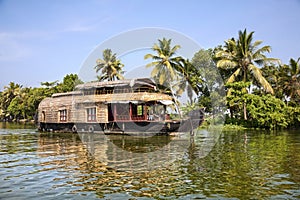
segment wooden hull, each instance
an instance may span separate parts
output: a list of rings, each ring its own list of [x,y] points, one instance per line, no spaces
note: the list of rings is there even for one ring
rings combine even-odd
[[[188,132],[192,131],[199,126],[202,122],[202,120],[192,120],[188,119],[188,120],[175,121],[161,122],[132,122],[108,123],[104,124],[100,123],[63,123],[65,124],[59,123],[39,123],[38,128],[40,131],[47,132],[71,132],[75,133],[80,132],[84,132],[110,134],[129,134],[127,135],[136,134],[141,134],[141,135],[150,133],[151,134],[156,134],[158,135],[163,134],[167,134],[174,132]]]
[[[179,128],[181,123],[180,121],[158,122],[151,122],[147,121],[143,122],[137,121],[139,122],[121,122],[115,123],[117,122],[107,123],[51,123],[39,123],[38,128],[41,131],[48,132],[46,131],[55,132],[75,132],[73,133],[80,132],[100,132],[106,134],[119,134],[144,133],[148,133],[167,134],[171,132],[176,132]]]

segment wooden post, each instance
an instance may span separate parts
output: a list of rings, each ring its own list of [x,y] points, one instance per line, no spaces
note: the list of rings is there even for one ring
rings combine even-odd
[[[144,120],[147,120],[147,107],[144,103],[143,107],[144,109]]]
[[[129,119],[131,122],[132,118],[132,103],[129,103]]]
[[[114,117],[114,121],[117,121],[117,111],[116,104],[114,104],[114,115],[113,113]]]

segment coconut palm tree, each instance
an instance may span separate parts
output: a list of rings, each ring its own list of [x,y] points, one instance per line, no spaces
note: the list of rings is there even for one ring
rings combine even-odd
[[[263,42],[259,40],[253,42],[253,36],[254,32],[247,33],[246,29],[243,31],[239,31],[239,36],[237,40],[233,38],[226,41],[224,47],[218,50],[215,55],[217,60],[217,67],[230,71],[230,75],[225,82],[230,83],[237,81],[241,81],[246,82],[253,79],[261,86],[263,87],[265,91],[269,93],[274,94],[274,92],[271,86],[268,82],[262,75],[261,70],[257,66],[261,66],[267,64],[280,61],[277,59],[267,57],[263,54],[271,52],[271,46],[264,46],[260,48],[259,47]],[[247,120],[246,107],[244,103],[244,119]]]
[[[282,65],[280,68],[280,76],[279,81],[281,85],[285,95],[288,97],[290,97],[290,100],[295,102],[300,101],[300,58],[296,59],[298,60],[290,59],[289,65]]]
[[[125,78],[123,77],[124,71],[121,70],[124,66],[121,62],[121,61],[116,58],[116,54],[115,53],[113,54],[111,49],[105,49],[103,52],[103,59],[97,59],[96,64],[98,64],[94,67],[97,73],[100,71],[101,71],[101,75],[97,76],[98,80],[101,81],[106,80],[110,81],[117,80],[121,80]]]
[[[21,94],[21,90],[22,86],[13,82],[10,82],[9,85],[4,87],[4,91],[2,93],[2,104],[1,106],[3,111],[1,111],[7,114],[5,115],[10,115],[7,112],[7,108],[8,108],[11,102],[15,97],[20,95]]]
[[[280,85],[280,81],[279,83],[280,77],[280,72],[281,66],[279,65],[265,65],[265,66],[261,68],[261,71],[264,78],[269,82],[272,87],[274,91],[274,96],[275,94],[276,98],[283,99],[283,89]],[[259,94],[262,94],[262,91],[260,90],[255,91]]]
[[[151,58],[153,61],[145,66],[148,67],[154,67],[151,73],[151,76],[161,85],[163,85],[169,87],[169,84],[178,79],[179,72],[183,71],[181,63],[184,59],[180,56],[176,56],[176,52],[179,48],[180,50],[180,45],[176,45],[172,47],[171,46],[171,39],[162,38],[164,39],[158,39],[158,44],[153,44],[155,45],[151,48],[156,54],[157,55],[151,54],[146,54],[143,59],[147,59]]]
[[[187,59],[185,60],[184,60],[182,68],[182,77],[181,82],[187,86],[182,89],[186,88],[187,92],[187,94],[191,102],[193,101],[193,92],[197,95],[198,95],[203,91],[204,79],[203,79],[199,69],[198,69]]]
[[[180,49],[180,45],[171,46],[171,39],[162,38],[164,39],[158,39],[158,44],[155,43],[152,49],[156,54],[146,54],[143,59],[147,59],[151,58],[153,61],[145,66],[148,67],[154,67],[151,73],[152,78],[159,84],[158,86],[170,92],[176,103],[177,101],[176,95],[181,93],[182,88],[180,82],[180,77],[182,77],[183,71],[183,65],[184,59],[180,56],[176,56],[177,49]],[[177,111],[181,117],[181,113],[177,104],[175,104]]]

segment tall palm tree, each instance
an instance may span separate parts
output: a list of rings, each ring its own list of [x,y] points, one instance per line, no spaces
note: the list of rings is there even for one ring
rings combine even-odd
[[[284,65],[280,67],[280,76],[279,81],[282,86],[283,91],[286,96],[290,97],[290,100],[295,102],[300,101],[300,58],[296,59],[298,60],[290,59],[289,65]]]
[[[180,45],[171,46],[171,39],[162,38],[164,39],[158,39],[158,44],[155,43],[152,49],[157,55],[151,54],[146,54],[143,59],[150,59],[155,60],[145,66],[148,67],[154,67],[151,73],[151,75],[158,84],[159,82],[159,86],[165,88],[165,90],[169,90],[175,101],[178,102],[176,96],[182,89],[179,82],[180,78],[178,78],[182,75],[183,71],[182,62],[183,64],[184,60],[181,56],[176,56],[177,49],[180,49]],[[181,113],[177,104],[175,102],[175,107],[181,117]]]
[[[179,56],[176,56],[176,52],[179,48],[180,50],[180,45],[176,45],[172,47],[171,46],[171,39],[162,38],[164,39],[158,39],[158,44],[153,44],[155,45],[151,48],[156,54],[157,55],[151,54],[146,54],[143,59],[148,59],[150,58],[155,61],[153,61],[145,66],[150,67],[154,66],[154,67],[151,73],[151,76],[161,85],[169,86],[169,82],[170,83],[178,79],[178,72],[182,71],[182,68],[181,63],[183,60],[183,58]]]
[[[203,91],[203,87],[204,81],[200,72],[200,70],[199,70],[187,59],[188,60],[184,60],[182,68],[182,76],[183,76],[182,81],[186,86],[187,87],[183,87],[187,89],[187,94],[191,102],[192,102],[193,98],[193,92],[197,95],[198,95]]]
[[[121,61],[117,59],[116,54],[116,53],[113,54],[111,49],[105,49],[103,52],[103,59],[97,59],[96,64],[98,64],[94,67],[97,73],[100,71],[101,71],[101,75],[97,76],[98,80],[101,81],[106,80],[110,81],[117,80],[121,80],[125,78],[123,77],[124,71],[121,70],[124,66],[121,62]]]
[[[216,53],[217,63],[217,67],[225,69],[231,72],[230,76],[226,80],[227,83],[231,83],[237,81],[241,81],[246,82],[250,79],[253,79],[264,88],[267,93],[275,94],[271,86],[268,82],[262,75],[261,70],[257,66],[280,61],[277,59],[267,57],[263,54],[271,52],[271,46],[264,46],[260,48],[259,47],[263,42],[259,40],[253,42],[253,36],[254,32],[247,33],[246,29],[243,31],[239,31],[239,36],[237,40],[233,38],[226,41],[224,47],[220,49]],[[244,103],[244,119],[247,120],[246,107]]]
[[[22,85],[17,84],[13,82],[10,82],[9,85],[4,87],[4,91],[2,93],[2,110],[5,112],[7,112],[7,109],[11,102],[15,97],[20,95],[21,93],[21,91]]]

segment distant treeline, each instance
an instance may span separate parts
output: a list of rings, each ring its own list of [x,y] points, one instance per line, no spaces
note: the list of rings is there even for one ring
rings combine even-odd
[[[63,92],[73,91],[75,86],[80,83],[83,83],[78,79],[78,75],[74,74],[69,74],[64,77],[62,82],[55,81],[51,82],[42,82],[40,87],[23,87],[22,85],[12,82],[9,83],[0,94],[0,121],[8,121],[31,120],[35,120],[37,113],[37,109],[39,104],[44,98],[49,97],[53,94]]]

